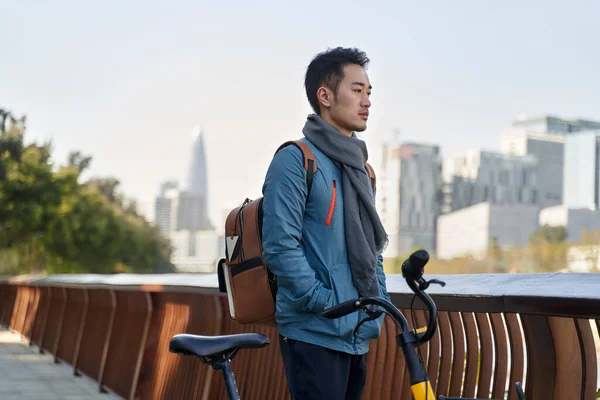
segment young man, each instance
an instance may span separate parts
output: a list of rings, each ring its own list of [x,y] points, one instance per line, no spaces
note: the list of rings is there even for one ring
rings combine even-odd
[[[353,48],[336,48],[318,54],[306,69],[305,84],[307,96],[315,114],[309,115],[303,129],[304,141],[313,151],[318,168],[313,177],[311,189],[308,193],[302,154],[296,146],[288,146],[277,153],[268,170],[263,188],[263,254],[268,267],[277,277],[276,319],[280,336],[280,345],[290,391],[294,400],[326,399],[331,400],[360,399],[366,380],[366,357],[370,341],[379,335],[384,316],[364,323],[354,332],[361,320],[368,316],[363,310],[342,318],[330,320],[320,315],[324,310],[347,300],[363,296],[381,296],[388,299],[381,252],[387,243],[387,235],[377,214],[374,202],[375,195],[365,167],[368,155],[365,143],[357,138],[354,133],[365,131],[369,114],[371,85],[365,69],[369,61],[365,53]]]

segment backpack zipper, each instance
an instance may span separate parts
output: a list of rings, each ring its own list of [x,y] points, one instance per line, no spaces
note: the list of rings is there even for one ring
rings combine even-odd
[[[326,226],[329,226],[331,222],[336,201],[336,182],[334,179],[332,182],[333,186],[332,187],[332,197],[327,217],[326,222]]]

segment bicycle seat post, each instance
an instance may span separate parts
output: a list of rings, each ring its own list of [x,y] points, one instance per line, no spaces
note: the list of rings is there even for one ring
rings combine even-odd
[[[221,362],[218,368],[222,369],[225,385],[229,400],[240,400],[239,394],[233,371],[231,367],[229,358]]]

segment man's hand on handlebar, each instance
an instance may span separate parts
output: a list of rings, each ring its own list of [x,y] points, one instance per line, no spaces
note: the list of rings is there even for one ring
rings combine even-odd
[[[434,302],[425,291],[431,284],[439,284],[444,287],[444,282],[434,279],[427,281],[423,278],[424,267],[429,260],[429,254],[424,250],[418,250],[402,263],[402,274],[411,290],[423,301],[429,311],[430,318],[428,323],[427,330],[424,335],[419,335],[419,342],[424,343],[431,339],[436,330],[437,322],[437,309]],[[397,326],[404,332],[409,331],[408,323],[405,317],[395,306],[385,299],[377,297],[368,297],[349,300],[324,311],[321,316],[331,319],[339,318],[362,309],[370,316],[359,323],[359,325],[368,320],[376,319],[384,312],[392,317]]]

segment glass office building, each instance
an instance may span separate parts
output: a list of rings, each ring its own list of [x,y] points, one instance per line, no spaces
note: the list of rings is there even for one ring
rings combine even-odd
[[[573,133],[565,137],[563,188],[564,205],[570,208],[585,208],[598,209],[600,194],[600,130],[592,131]]]

